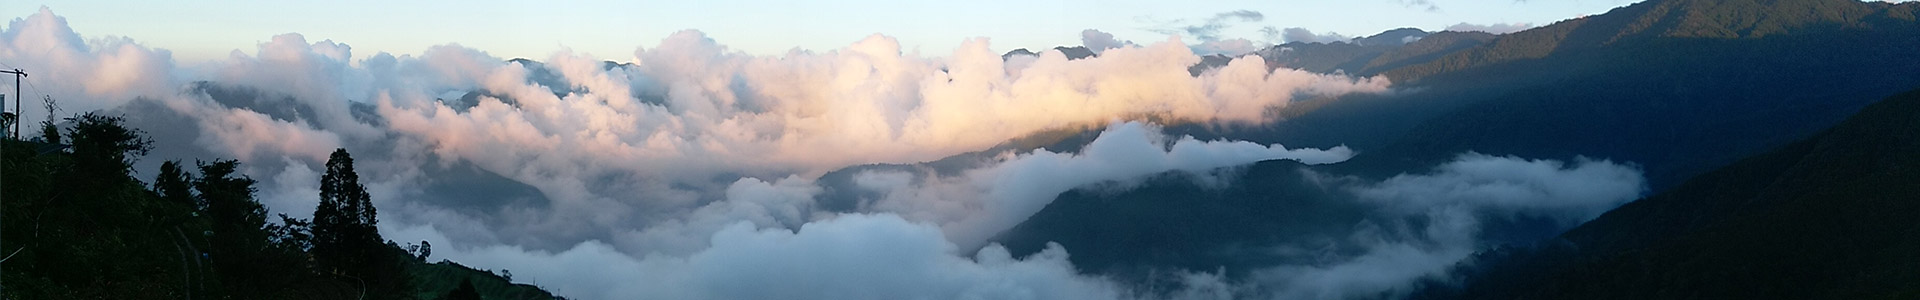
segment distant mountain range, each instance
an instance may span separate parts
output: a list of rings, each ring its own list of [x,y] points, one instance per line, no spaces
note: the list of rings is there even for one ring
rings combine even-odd
[[[1227,180],[1266,184],[1206,188],[1174,175],[1142,183],[1125,193],[1071,191],[1001,238],[1017,255],[1035,252],[1048,241],[1072,250],[1074,264],[1089,272],[1148,282],[1155,270],[1223,270],[1229,276],[1298,258],[1221,250],[1275,247],[1326,238],[1327,224],[1353,224],[1364,210],[1319,200],[1337,196],[1302,183],[1301,170],[1376,180],[1399,174],[1421,173],[1464,152],[1563,160],[1586,157],[1633,163],[1643,170],[1655,196],[1625,206],[1564,235],[1520,230],[1486,249],[1477,263],[1496,267],[1460,271],[1475,278],[1459,290],[1430,289],[1427,298],[1693,298],[1746,295],[1732,298],[1912,298],[1917,228],[1896,216],[1910,216],[1914,198],[1912,131],[1911,93],[1862,109],[1888,96],[1920,86],[1919,4],[1826,0],[1652,0],[1512,34],[1439,32],[1399,46],[1362,43],[1288,44],[1262,54],[1272,66],[1388,77],[1407,93],[1357,96],[1290,106],[1282,122],[1259,128],[1217,128],[1205,125],[1172,126],[1169,133],[1206,139],[1226,137],[1298,147],[1350,146],[1361,153],[1346,163],[1311,167],[1283,162],[1262,162]],[[1545,240],[1544,254],[1522,251]],[[1735,291],[1742,282],[1767,286]],[[1520,220],[1498,226],[1529,227]]]
[[[1836,126],[1814,136],[1738,162],[1694,178],[1673,189],[1624,206],[1536,247],[1495,251],[1482,258],[1490,267],[1465,271],[1481,278],[1435,298],[1496,299],[1690,299],[1707,297],[1750,299],[1920,299],[1920,222],[1913,216],[1920,216],[1920,89],[1880,101]]]
[[[1292,42],[1238,55],[1213,54],[1202,56],[1203,61],[1190,68],[1190,72],[1196,76],[1205,70],[1223,66],[1234,58],[1250,55],[1260,55],[1270,68],[1283,68],[1298,69],[1320,73],[1342,73],[1358,75],[1372,75],[1384,70],[1433,60],[1443,55],[1477,46],[1493,39],[1496,35],[1483,32],[1428,32],[1414,28],[1400,28],[1374,35],[1329,43],[1315,42]],[[1070,60],[1098,56],[1095,52],[1081,46],[1060,46],[1052,49],[1063,52]],[[1001,55],[1005,59],[1017,55],[1038,56],[1036,52],[1021,47]]]

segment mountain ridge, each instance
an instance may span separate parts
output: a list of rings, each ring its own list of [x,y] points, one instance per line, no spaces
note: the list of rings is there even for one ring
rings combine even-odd
[[[1920,250],[1920,225],[1908,218],[1920,210],[1920,154],[1920,109],[1920,89],[1887,98],[1822,133],[1694,178],[1673,190],[1630,203],[1567,232],[1537,249],[1484,260],[1493,264],[1481,277],[1450,298],[1498,299],[1503,298],[1685,298],[1703,296],[1750,298],[1846,299],[1920,297],[1920,260],[1908,255]],[[1688,292],[1639,288],[1688,286]]]

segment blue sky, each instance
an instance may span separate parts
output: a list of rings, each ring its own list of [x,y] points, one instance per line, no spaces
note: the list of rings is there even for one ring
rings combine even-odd
[[[152,47],[171,49],[176,59],[190,63],[221,57],[236,49],[251,53],[259,43],[281,33],[299,32],[312,41],[327,39],[352,45],[358,58],[382,51],[400,54],[419,53],[431,45],[458,43],[498,56],[543,58],[556,50],[569,49],[613,60],[627,60],[636,47],[655,45],[664,36],[683,29],[698,29],[733,49],[758,54],[774,54],[797,48],[819,51],[835,49],[875,33],[897,37],[906,51],[943,56],[968,37],[990,37],[996,50],[1078,44],[1081,29],[1097,29],[1115,34],[1119,39],[1148,42],[1164,40],[1166,35],[1148,30],[1159,24],[1184,20],[1192,22],[1226,11],[1249,10],[1265,14],[1263,21],[1240,23],[1223,31],[1223,37],[1259,38],[1259,27],[1302,27],[1319,32],[1364,35],[1404,26],[1435,30],[1457,23],[1528,23],[1539,25],[1582,15],[1598,14],[1635,0],[1430,0],[1418,5],[1414,0],[1141,1],[1129,0],[825,1],[742,0],[680,1],[387,1],[365,0],[319,1],[109,1],[77,0],[42,4],[11,2],[0,9],[9,19],[31,15],[43,4],[68,20],[73,28],[89,38],[110,35],[130,37]]]

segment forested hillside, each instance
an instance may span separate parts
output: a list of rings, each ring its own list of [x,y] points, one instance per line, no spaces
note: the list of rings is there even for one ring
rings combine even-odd
[[[464,281],[479,281],[489,299],[554,299],[552,295],[531,286],[511,284],[489,272],[478,271],[449,262],[427,264],[432,246],[425,242],[402,244],[380,238],[376,208],[354,171],[352,158],[343,148],[335,151],[328,163],[313,221],[268,212],[255,197],[255,181],[236,172],[241,164],[234,160],[165,162],[148,186],[133,171],[132,164],[151,149],[152,142],[138,129],[124,127],[120,117],[88,113],[68,119],[64,132],[47,122],[40,136],[30,140],[6,139],[0,161],[4,178],[4,215],[0,249],[7,249],[3,275],[5,299],[376,299],[437,299],[448,294]]]
[[[1879,101],[1844,122],[1817,135],[1699,176],[1669,191],[1618,208],[1534,249],[1513,249],[1484,256],[1481,262],[1492,264],[1481,272],[1463,291],[1440,298],[1489,299],[1912,299],[1920,296],[1920,222],[1920,212],[1920,89]]]

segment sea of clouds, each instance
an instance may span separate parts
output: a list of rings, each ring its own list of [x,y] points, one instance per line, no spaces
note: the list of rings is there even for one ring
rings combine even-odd
[[[0,28],[0,62],[31,72],[28,95],[58,100],[57,116],[94,110],[124,116],[156,141],[157,150],[138,165],[147,176],[161,160],[241,159],[244,174],[260,181],[259,199],[273,212],[306,218],[315,206],[320,168],[335,147],[350,150],[383,218],[379,228],[397,242],[432,241],[435,257],[486,269],[511,269],[515,279],[579,299],[663,298],[668,299],[1110,299],[1154,296],[1072,266],[1069,249],[1054,244],[1035,256],[1014,257],[990,239],[1038,212],[1060,194],[1081,187],[1176,172],[1197,174],[1269,160],[1293,160],[1308,164],[1340,163],[1357,153],[1344,147],[1316,149],[1165,135],[1159,122],[1255,127],[1279,121],[1275,112],[1299,101],[1335,101],[1341,95],[1398,93],[1387,79],[1270,69],[1259,56],[1247,56],[1196,76],[1187,71],[1202,58],[1177,37],[1141,46],[1091,29],[1086,37],[1100,56],[1070,61],[1058,51],[1003,59],[985,38],[970,39],[948,54],[905,53],[895,39],[878,34],[838,49],[755,56],[732,50],[695,30],[682,31],[624,57],[605,58],[564,51],[533,60],[511,60],[453,43],[415,54],[376,53],[359,59],[348,44],[287,33],[209,63],[180,66],[169,53],[123,37],[82,35],[46,8]],[[1434,219],[1427,233],[1410,236],[1355,236],[1370,252],[1326,265],[1270,266],[1244,280],[1196,272],[1183,296],[1205,298],[1257,293],[1287,298],[1337,298],[1392,290],[1439,272],[1477,250],[1478,221],[1488,214],[1550,216],[1571,225],[1638,196],[1645,188],[1636,169],[1606,161],[1563,162],[1464,154],[1432,173],[1408,174],[1378,182],[1340,178],[1329,185],[1397,214]],[[1017,138],[1063,129],[1099,132],[1077,152],[1017,148],[979,156],[958,172],[864,171],[854,176],[857,188],[880,196],[849,211],[821,209],[822,174],[872,164],[917,164],[995,148]],[[26,110],[27,125],[46,120],[45,110]]]

